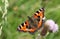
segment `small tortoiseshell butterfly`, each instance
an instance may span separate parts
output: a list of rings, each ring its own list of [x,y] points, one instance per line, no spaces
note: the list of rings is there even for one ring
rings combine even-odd
[[[28,21],[27,19],[24,24],[23,22],[22,24],[18,26],[17,30],[20,31],[33,33],[42,27],[44,15],[44,8],[42,8],[40,9],[38,10],[40,11],[36,11],[36,12],[33,16],[29,17],[28,15]]]

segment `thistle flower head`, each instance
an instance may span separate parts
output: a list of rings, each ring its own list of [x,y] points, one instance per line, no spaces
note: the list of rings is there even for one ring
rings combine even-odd
[[[52,30],[55,24],[53,20],[48,20],[44,23],[48,26],[49,30]]]
[[[58,25],[56,24],[55,23],[53,20],[47,20],[45,23],[45,25],[47,25],[49,31],[52,31],[53,33],[57,31],[58,31]]]

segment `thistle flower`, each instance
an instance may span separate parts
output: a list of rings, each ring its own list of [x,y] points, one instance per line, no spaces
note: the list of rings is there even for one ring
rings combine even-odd
[[[58,31],[58,25],[56,24],[55,23],[53,20],[47,20],[45,23],[45,25],[47,25],[49,31],[52,31],[53,33],[57,31]]]
[[[44,23],[48,26],[49,30],[53,30],[53,28],[55,24],[53,20],[48,20]]]

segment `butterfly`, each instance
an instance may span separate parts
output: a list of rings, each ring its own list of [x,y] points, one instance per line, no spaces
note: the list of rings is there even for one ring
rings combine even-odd
[[[23,23],[18,26],[17,30],[20,31],[33,33],[42,27],[44,15],[44,8],[40,8],[42,9],[38,9],[40,10],[35,12],[37,13],[33,14],[33,16],[29,17],[31,16],[28,16],[28,20],[27,20]]]

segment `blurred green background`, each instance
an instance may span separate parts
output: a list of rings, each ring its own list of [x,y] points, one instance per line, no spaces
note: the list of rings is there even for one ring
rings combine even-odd
[[[7,25],[5,25],[3,26],[2,37],[1,35],[0,39],[35,39],[34,36],[35,35],[32,35],[27,32],[26,33],[22,32],[18,32],[17,29],[18,25],[22,23],[26,20],[27,20],[27,16],[31,16],[39,9],[40,9],[43,4],[41,4],[42,2],[42,0],[8,0],[9,2],[9,4],[7,16],[8,20],[7,21]],[[59,26],[60,28],[60,0],[46,0],[47,2],[45,6],[44,4],[45,8],[45,13],[46,19],[53,19],[55,22],[56,20],[56,22]],[[57,33],[53,34],[48,34],[50,35],[45,38],[47,39],[60,39],[60,29]],[[0,21],[1,23],[2,19],[1,16],[2,18],[2,13],[0,11]],[[0,1],[0,6],[4,5],[3,4],[1,1],[3,0]]]

